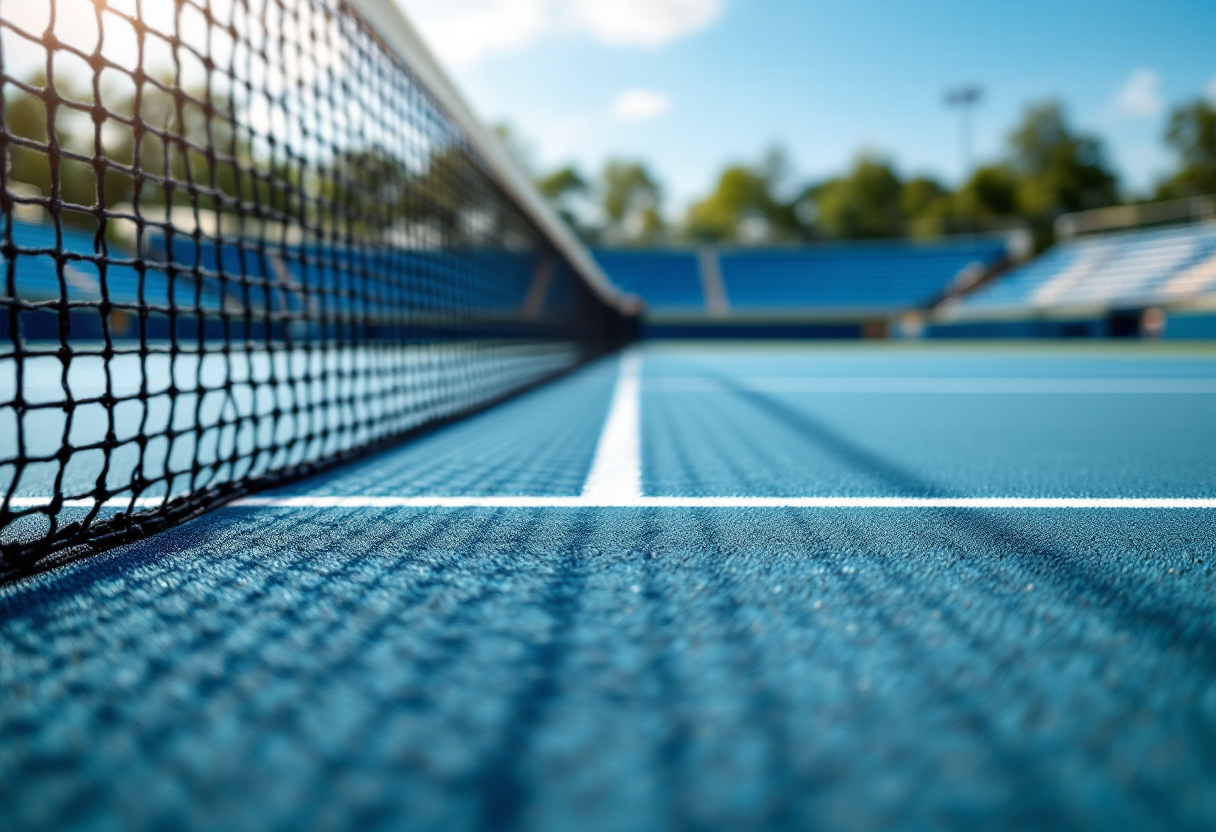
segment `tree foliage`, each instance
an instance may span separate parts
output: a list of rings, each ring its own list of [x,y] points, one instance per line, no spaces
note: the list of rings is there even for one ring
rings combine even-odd
[[[605,166],[600,183],[600,205],[604,219],[602,235],[605,241],[613,243],[638,244],[656,240],[664,228],[662,213],[662,189],[645,165],[639,162],[611,161]]]
[[[908,235],[931,236],[995,227],[1006,228],[1019,221],[1034,227],[1041,236],[1049,235],[1054,218],[1064,212],[1115,204],[1118,200],[1118,183],[1098,138],[1073,130],[1060,104],[1049,102],[1028,107],[1020,124],[1009,135],[1006,158],[980,167],[953,192],[936,179],[920,175],[905,180],[891,162],[875,154],[861,154],[846,174],[799,189],[791,187],[790,165],[784,152],[774,149],[754,164],[734,163],[724,168],[708,194],[691,205],[677,234],[686,241],[745,243],[816,239],[870,239]],[[563,168],[538,181],[542,192],[585,239],[615,244],[646,243],[674,238],[662,222],[660,185],[643,165],[636,162],[610,162],[597,182],[589,183],[573,168]],[[602,221],[599,228],[580,225],[569,203],[590,191],[598,195]],[[1196,131],[1188,121],[1177,130],[1180,137]]]
[[[855,162],[852,170],[844,177],[827,181],[814,190],[814,196],[818,209],[818,222],[828,236],[843,239],[857,239],[891,237],[899,235],[904,231],[905,215],[903,207],[904,187],[892,166],[886,161],[870,155],[862,155]]]
[[[57,186],[63,201],[83,208],[110,207],[133,200],[137,187],[143,203],[191,205],[226,197],[255,201],[268,195],[253,190],[258,185],[252,177],[240,177],[240,167],[253,167],[252,154],[235,127],[241,116],[233,98],[213,92],[208,109],[200,103],[208,98],[204,89],[168,92],[169,78],[161,85],[146,82],[141,89],[118,93],[104,88],[100,94],[110,115],[96,128],[91,114],[65,102],[69,100],[88,106],[95,94],[76,87],[70,80],[57,77],[52,89],[43,73],[26,78],[25,84],[43,91],[39,96],[14,89],[8,93],[4,116],[6,131],[12,136],[45,146],[31,147],[20,141],[11,143],[8,162],[10,179],[35,187],[48,197]],[[58,176],[52,176],[52,155],[45,147],[51,137],[65,153],[58,159]],[[64,218],[68,222],[87,220],[87,215],[69,210]]]
[[[60,197],[67,202],[90,207],[96,200],[96,175],[88,164],[72,160],[60,160],[57,177],[52,175],[51,156],[46,148],[49,138],[54,138],[64,150],[84,156],[93,156],[95,143],[89,116],[55,100],[60,97],[82,102],[91,99],[91,94],[78,88],[69,80],[57,79],[55,86],[56,95],[35,95],[13,87],[6,96],[4,116],[6,129],[10,135],[37,145],[33,146],[20,142],[11,142],[7,161],[9,176],[12,180],[36,188],[48,197],[57,186]],[[49,83],[45,73],[37,73],[25,79],[26,85],[45,91]]]
[[[995,216],[1009,216],[1017,214],[1020,209],[1018,201],[1018,176],[1010,166],[1001,163],[979,167],[960,191],[963,203],[957,207],[962,211],[970,210],[980,217]],[[957,195],[954,201],[960,201]]]
[[[1158,190],[1158,198],[1176,198],[1199,195],[1216,194],[1216,105],[1202,99],[1176,109],[1172,114],[1165,135],[1165,142],[1175,151],[1178,161],[1178,171],[1161,184]]]
[[[1119,202],[1117,177],[1108,166],[1101,141],[1096,137],[1075,132],[1068,123],[1061,105],[1056,102],[1046,102],[1029,106],[1021,124],[1010,134],[1011,166],[1016,179],[1016,206],[1021,213],[1033,215],[1048,215],[1109,206]]]
[[[905,216],[913,218],[934,216],[950,210],[951,194],[938,180],[929,177],[921,176],[906,181],[903,185],[900,201],[902,211]]]
[[[578,209],[579,200],[585,200],[591,195],[591,186],[581,173],[571,166],[565,166],[537,180],[537,185],[543,197],[551,203],[561,218],[580,236],[589,239],[593,234],[593,230],[583,219]]]
[[[437,240],[460,240],[507,234],[493,206],[464,204],[477,189],[451,187],[479,164],[460,146],[434,148],[422,159],[405,160],[373,146],[350,147],[321,158],[302,159],[262,146],[245,126],[246,108],[234,95],[217,89],[176,91],[150,81],[138,91],[98,91],[112,117],[97,126],[87,110],[95,94],[59,78],[49,94],[45,75],[35,74],[24,80],[31,92],[11,85],[5,103],[9,179],[50,195],[54,189],[69,206],[64,220],[90,224],[97,210],[138,199],[145,205],[169,204],[218,213],[257,213],[271,219],[295,218],[322,225],[339,223],[352,233],[382,233],[406,215],[434,230]],[[814,239],[867,239],[907,235],[930,236],[1020,222],[1034,229],[1041,245],[1049,242],[1053,220],[1062,213],[1119,204],[1119,183],[1099,138],[1074,128],[1058,101],[1031,104],[1008,136],[1005,156],[979,167],[954,191],[927,175],[904,179],[891,162],[873,154],[861,154],[845,174],[799,188],[793,181],[787,155],[777,148],[753,163],[732,163],[721,171],[708,194],[693,203],[679,224],[666,224],[661,182],[641,160],[612,160],[593,178],[568,165],[536,179],[539,190],[566,222],[588,242],[622,245],[653,244],[677,240],[743,243]],[[1216,193],[1216,104],[1200,99],[1174,110],[1163,138],[1176,155],[1176,171],[1160,183],[1154,197],[1164,199]],[[526,171],[532,169],[530,149],[506,126],[494,129]],[[52,177],[52,156],[45,147],[52,137],[68,152]],[[324,206],[346,205],[343,218]]]
[[[704,199],[692,205],[687,216],[686,233],[692,240],[722,242],[770,242],[800,236],[803,228],[798,217],[797,200],[783,200],[780,192],[788,176],[789,166],[785,155],[780,149],[773,149],[755,166],[740,164],[728,166],[720,175],[714,190]]]

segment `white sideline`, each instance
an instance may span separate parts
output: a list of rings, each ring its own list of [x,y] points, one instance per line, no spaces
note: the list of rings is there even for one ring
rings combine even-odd
[[[1216,378],[1006,378],[878,377],[754,377],[738,379],[737,387],[749,391],[779,393],[919,394],[1006,394],[1027,395],[1040,394],[1123,395],[1138,394],[1161,395],[1216,395]],[[650,393],[718,393],[737,394],[737,390],[718,380],[704,377],[673,377],[648,378],[643,383],[644,391]]]
[[[141,498],[133,500],[126,498],[113,498],[105,501],[101,504],[101,508],[111,508],[126,509],[130,507],[140,509],[152,509],[160,507],[166,501],[163,497],[155,498]],[[9,505],[14,508],[39,508],[52,506],[53,498],[42,496],[36,497],[14,497],[9,501]],[[61,505],[66,508],[81,508],[92,509],[96,504],[95,500],[88,499],[64,499]]]
[[[886,509],[895,508],[940,509],[960,508],[985,509],[1216,509],[1216,498],[917,498],[895,497],[682,497],[637,496],[632,498],[576,497],[424,497],[348,497],[246,498],[230,504],[237,507],[314,508],[833,508]]]
[[[641,386],[641,356],[635,349],[629,349],[621,356],[619,375],[608,413],[589,472],[582,490],[582,499],[612,503],[639,499],[642,495],[640,406]]]
[[[1216,498],[1050,498],[990,497],[968,498],[856,497],[668,497],[646,496],[620,497],[589,496],[569,497],[522,496],[423,496],[411,497],[365,496],[346,497],[326,496],[276,497],[245,497],[227,505],[231,508],[310,508],[333,509],[369,508],[374,509],[409,508],[734,508],[967,509],[1195,509],[1216,510]],[[35,508],[49,506],[52,500],[45,497],[16,497],[10,503],[13,508]],[[159,498],[144,498],[136,501],[136,508],[155,508],[164,501]],[[65,508],[92,508],[94,502],[87,500],[72,500],[62,503]],[[126,509],[131,501],[124,499],[111,499],[103,507]]]

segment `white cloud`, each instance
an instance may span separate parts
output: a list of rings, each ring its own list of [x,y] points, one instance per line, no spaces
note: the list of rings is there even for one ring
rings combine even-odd
[[[544,35],[552,27],[551,0],[406,0],[403,4],[429,45],[443,60],[456,67],[475,64],[490,54],[515,52],[527,47]]]
[[[669,111],[671,107],[671,100],[665,93],[645,90],[628,90],[618,95],[614,100],[612,106],[612,114],[617,120],[631,122],[647,121],[660,117]]]
[[[473,65],[490,55],[518,52],[547,37],[575,34],[588,34],[600,42],[617,46],[658,47],[706,28],[716,22],[724,11],[726,0],[400,0],[428,42],[445,61],[454,66]]]
[[[1131,118],[1145,118],[1158,115],[1164,108],[1160,88],[1160,78],[1155,71],[1147,69],[1138,69],[1133,71],[1117,95],[1115,105],[1119,114]]]
[[[707,28],[718,20],[724,10],[724,0],[575,0],[571,12],[573,21],[582,29],[589,32],[603,42],[616,45],[635,45],[656,47]]]

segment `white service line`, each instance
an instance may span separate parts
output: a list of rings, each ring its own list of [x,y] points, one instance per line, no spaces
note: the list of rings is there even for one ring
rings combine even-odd
[[[735,380],[736,388],[714,378],[686,376],[682,377],[655,377],[644,380],[644,391],[658,393],[735,393],[739,390],[775,393],[921,394],[1014,394],[1018,395],[1051,394],[1123,395],[1130,394],[1171,395],[1216,395],[1216,378],[1099,378],[951,377],[741,377]]]
[[[462,508],[809,508],[891,509],[896,508],[929,509],[1195,509],[1216,510],[1216,498],[1048,498],[1000,497],[955,498],[873,497],[675,497],[643,496],[621,497],[585,495],[564,497],[534,496],[426,496],[404,497],[380,496],[271,496],[242,498],[226,505],[230,508],[310,508],[327,509]],[[37,508],[51,506],[52,500],[46,497],[15,497],[9,504],[14,508]],[[157,508],[165,501],[159,498],[142,498],[135,501],[137,509]],[[104,508],[128,509],[131,500],[114,498],[103,503]],[[93,502],[88,500],[65,500],[63,506],[69,508],[93,508]]]
[[[306,508],[835,508],[880,509],[902,508],[931,509],[967,508],[992,509],[1216,509],[1216,498],[921,498],[899,497],[672,497],[638,496],[630,498],[616,498],[585,495],[578,497],[508,496],[480,497],[476,496],[364,497],[256,497],[241,499],[229,505],[235,507]]]
[[[112,498],[101,503],[101,508],[113,508],[125,510],[132,507],[139,509],[152,509],[157,508],[164,504],[166,498],[160,497],[153,498],[140,498],[133,500],[129,498]],[[8,502],[12,508],[38,508],[50,506],[53,502],[51,497],[37,496],[39,497],[14,497]],[[64,499],[61,505],[66,508],[82,508],[91,509],[96,505],[96,501],[91,499]]]
[[[634,349],[627,349],[621,357],[619,374],[607,417],[597,446],[592,465],[582,490],[583,499],[613,502],[640,499],[642,494],[640,389],[641,355]]]

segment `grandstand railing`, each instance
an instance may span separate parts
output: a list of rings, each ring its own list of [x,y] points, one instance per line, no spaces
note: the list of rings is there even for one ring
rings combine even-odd
[[[1216,222],[1196,222],[1099,233],[1061,242],[1042,255],[965,297],[950,299],[937,308],[933,318],[940,323],[1006,321],[1103,319],[1113,315],[1139,314],[1148,309],[1185,312],[1197,312],[1216,309]]]
[[[1069,213],[1060,216],[1055,223],[1055,232],[1058,239],[1065,240],[1092,233],[1167,224],[1216,220],[1216,194],[1146,204],[1119,206]]]

